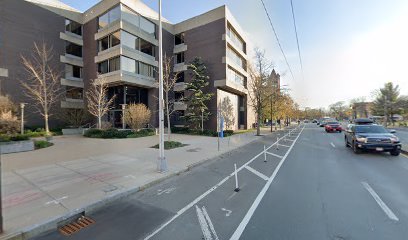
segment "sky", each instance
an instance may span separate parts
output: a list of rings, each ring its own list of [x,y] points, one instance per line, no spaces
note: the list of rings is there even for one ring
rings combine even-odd
[[[390,81],[400,86],[401,94],[408,95],[408,75],[406,75],[408,50],[408,29],[405,25],[408,21],[408,1],[404,0],[329,0],[293,0],[301,53],[303,62],[303,75],[300,66],[290,4],[290,0],[264,0],[283,49],[294,74],[293,78],[280,50],[260,0],[162,0],[162,6],[163,16],[173,23],[179,22],[225,4],[230,10],[250,39],[252,47],[257,47],[265,50],[266,56],[273,64],[277,72],[282,75],[282,84],[288,85],[291,94],[301,107],[325,107],[338,101],[348,101],[354,98],[363,97],[370,101],[372,92]],[[83,11],[100,1],[96,0],[61,0],[65,3],[79,10]],[[142,0],[150,7],[157,9],[157,0]]]

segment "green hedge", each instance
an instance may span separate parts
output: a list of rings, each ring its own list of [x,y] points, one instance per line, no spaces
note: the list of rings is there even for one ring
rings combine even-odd
[[[179,143],[181,142],[171,141],[165,141],[164,144],[164,149],[168,150],[177,148],[187,146],[187,144]],[[155,148],[157,149],[159,148],[159,144],[156,145],[151,148]]]
[[[209,130],[203,130],[205,131],[198,130],[194,130],[190,129],[187,127],[173,127],[171,131],[173,132],[171,133],[185,134],[196,135],[209,136],[216,137],[218,136],[218,132],[217,131]],[[234,134],[234,131],[232,130],[224,130],[224,137],[226,137],[230,136]]]
[[[137,132],[135,132],[131,130],[126,130],[110,129],[106,130],[96,129],[88,129],[84,134],[85,137],[94,138],[113,139],[134,138],[149,136],[155,135],[155,130],[153,129],[143,129]]]
[[[40,149],[49,147],[54,145],[53,143],[43,140],[37,140],[39,141],[34,141],[35,149]]]
[[[18,134],[16,135],[0,135],[0,142],[5,142],[18,141],[22,141],[29,140],[30,138],[29,136],[25,135]]]

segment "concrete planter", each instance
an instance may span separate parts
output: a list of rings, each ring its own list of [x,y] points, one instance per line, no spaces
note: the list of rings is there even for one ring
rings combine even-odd
[[[8,142],[0,143],[0,153],[2,154],[15,153],[20,152],[33,151],[34,149],[34,142],[31,140],[28,140],[24,141]]]
[[[64,135],[83,135],[83,133],[87,130],[89,129],[87,128],[71,128],[69,129],[62,129],[63,136]]]

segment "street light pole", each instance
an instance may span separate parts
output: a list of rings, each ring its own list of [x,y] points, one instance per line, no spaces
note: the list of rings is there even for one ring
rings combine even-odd
[[[125,115],[126,105],[128,104],[121,104],[122,108],[122,129],[125,129],[126,128],[125,119]]]
[[[157,170],[162,173],[168,171],[167,161],[164,154],[164,109],[163,88],[163,55],[162,50],[163,52],[162,45],[162,19],[161,21],[162,15],[162,2],[163,1],[159,0],[159,157],[157,166]]]
[[[21,113],[21,133],[23,136],[24,132],[24,110],[26,103],[20,103]]]
[[[201,121],[202,119],[201,124],[201,131],[203,132],[204,131],[203,122],[203,116],[204,110],[202,107],[201,112]]]

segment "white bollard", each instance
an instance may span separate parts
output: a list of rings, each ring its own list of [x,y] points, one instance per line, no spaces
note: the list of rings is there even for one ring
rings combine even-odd
[[[234,164],[235,171],[235,175],[236,187],[234,191],[237,192],[239,192],[240,191],[238,183],[237,170],[236,164]]]
[[[266,155],[266,147],[264,144],[264,162],[267,162]]]
[[[276,150],[279,150],[279,138],[277,137]]]

